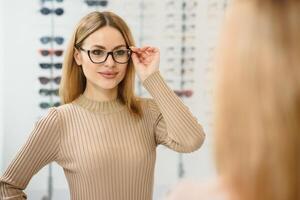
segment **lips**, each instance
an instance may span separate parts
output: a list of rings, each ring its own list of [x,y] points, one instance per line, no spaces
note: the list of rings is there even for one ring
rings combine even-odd
[[[99,74],[106,78],[110,79],[115,77],[118,73],[116,72],[106,71],[104,72],[98,72],[98,74]]]

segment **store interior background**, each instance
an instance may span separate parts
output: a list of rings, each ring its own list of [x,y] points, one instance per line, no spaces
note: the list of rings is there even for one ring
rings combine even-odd
[[[154,200],[162,199],[169,189],[182,179],[192,179],[202,181],[213,178],[215,173],[213,162],[211,143],[213,128],[212,120],[213,60],[214,51],[223,18],[227,0],[107,0],[107,5],[88,6],[86,0],[64,0],[60,2],[56,0],[32,0],[20,1],[0,0],[0,139],[0,173],[2,174],[27,139],[36,121],[48,111],[39,106],[41,102],[52,103],[59,101],[58,96],[44,96],[38,93],[40,89],[54,89],[59,86],[53,82],[45,85],[41,84],[38,77],[42,76],[53,78],[60,75],[61,69],[42,69],[38,64],[43,63],[61,63],[64,56],[42,56],[38,50],[43,49],[65,50],[76,23],[86,14],[95,10],[102,11],[106,10],[115,12],[125,19],[132,31],[136,41],[137,46],[150,45],[159,47],[161,51],[161,62],[160,71],[170,87],[181,95],[182,99],[203,126],[206,133],[206,140],[202,148],[192,154],[179,154],[162,146],[158,147],[155,173]],[[46,166],[33,177],[25,191],[28,195],[28,199],[35,200],[47,199],[45,197],[50,194],[52,200],[69,199],[68,186],[63,171],[55,162],[50,165]],[[43,36],[57,36],[65,38],[63,44],[50,43],[44,44],[39,40]],[[52,13],[45,15],[39,11],[43,8],[54,10],[61,7],[65,12],[61,15]],[[149,95],[136,80],[136,94],[147,97]],[[52,177],[52,184],[49,185],[49,177]]]

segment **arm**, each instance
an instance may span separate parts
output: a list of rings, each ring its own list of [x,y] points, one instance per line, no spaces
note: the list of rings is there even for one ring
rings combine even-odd
[[[157,144],[162,144],[178,152],[191,152],[197,150],[202,144],[204,140],[205,135],[201,126],[196,119],[189,110],[177,96],[167,85],[163,79],[158,71],[150,75],[143,83],[144,87],[147,89],[154,99],[154,100],[149,101],[149,107],[152,112],[155,119],[154,127],[154,131],[156,139]]]
[[[22,191],[25,189],[33,175],[37,173],[42,167],[51,162],[57,159],[59,148],[59,125],[58,114],[55,108],[51,108],[49,112],[36,123],[32,132],[29,138],[25,144],[18,153],[14,160],[11,163],[3,175],[0,179],[0,199],[18,200],[22,200],[27,199],[27,195]]]
[[[205,136],[201,126],[197,122],[187,107],[182,102],[172,90],[168,87],[159,73],[160,53],[159,49],[154,47],[147,46],[142,48],[130,47],[133,52],[131,56],[136,70],[144,86],[154,98],[154,102],[149,103],[150,110],[155,114],[160,113],[155,116],[155,124],[154,130],[157,144],[163,144],[172,149],[179,152],[190,152],[196,150],[202,145]]]

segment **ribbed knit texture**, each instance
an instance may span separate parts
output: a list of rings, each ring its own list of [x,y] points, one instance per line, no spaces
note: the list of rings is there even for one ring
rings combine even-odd
[[[135,118],[122,103],[118,100],[100,102],[88,99],[83,94],[71,103],[49,109],[48,113],[37,122],[28,140],[11,163],[0,179],[0,199],[20,200],[26,199],[26,194],[23,192],[33,175],[37,173],[42,167],[53,161],[57,162],[63,169],[69,185],[71,200],[152,200],[154,170],[156,155],[156,148],[159,143],[179,152],[191,152],[199,148],[203,142],[204,136],[202,128],[189,110],[176,95],[166,84],[159,72],[155,72],[142,83],[154,99],[141,98],[143,117],[139,119]]]

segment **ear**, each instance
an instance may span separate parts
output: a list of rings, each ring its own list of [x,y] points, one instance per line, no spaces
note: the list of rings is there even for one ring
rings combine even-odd
[[[78,49],[74,48],[74,56],[73,54],[76,64],[79,66],[83,65],[82,64],[82,56]]]

